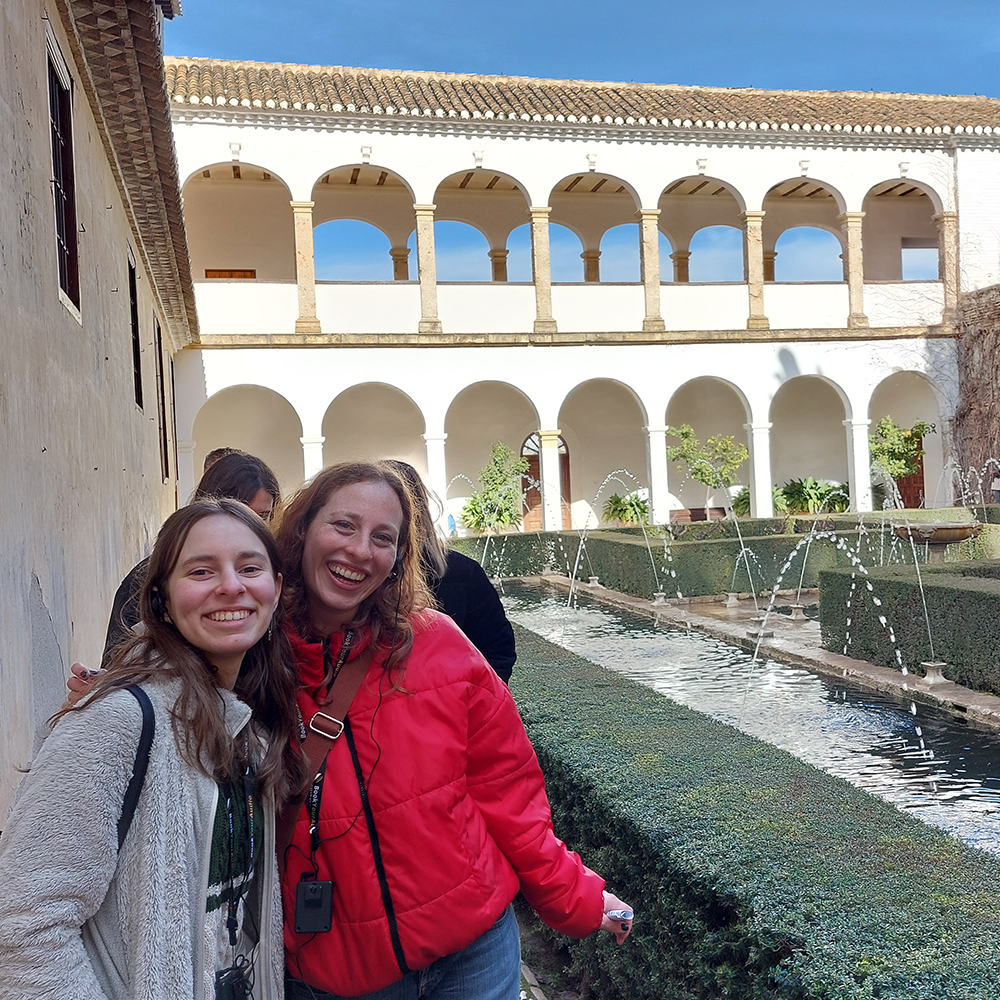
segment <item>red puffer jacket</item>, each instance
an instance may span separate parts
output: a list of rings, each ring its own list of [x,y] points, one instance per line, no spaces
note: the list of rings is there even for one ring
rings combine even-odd
[[[348,714],[373,814],[405,963],[414,971],[467,946],[494,924],[520,887],[529,903],[550,926],[580,938],[599,928],[603,913],[603,881],[555,837],[540,769],[509,691],[450,618],[433,610],[420,614],[400,690],[393,691],[380,666],[371,666]],[[403,977],[395,955],[347,738],[341,735],[328,755],[319,819],[318,879],[334,881],[332,931],[314,936],[294,933],[295,888],[302,874],[311,870],[307,811],[300,815],[289,851],[284,883],[285,939],[290,974],[323,991],[354,997],[383,988]],[[291,636],[303,686],[298,700],[307,724],[317,709],[311,694],[323,679],[323,647]],[[333,636],[332,653],[336,658],[343,636]]]

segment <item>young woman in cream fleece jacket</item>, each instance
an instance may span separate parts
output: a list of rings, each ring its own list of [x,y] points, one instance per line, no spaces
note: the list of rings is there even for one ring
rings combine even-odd
[[[24,779],[0,843],[0,997],[11,1000],[73,997],[83,1000],[212,1000],[218,972],[245,977],[256,1000],[280,1000],[283,965],[280,900],[274,853],[274,806],[298,790],[302,765],[295,746],[294,677],[277,614],[281,585],[279,556],[266,526],[244,505],[232,500],[201,500],[177,512],[164,524],[152,556],[141,602],[145,633],[126,647],[83,704],[61,713]],[[119,852],[117,828],[142,729],[140,704],[125,687],[138,684],[152,701],[156,726],[144,784],[128,835]]]

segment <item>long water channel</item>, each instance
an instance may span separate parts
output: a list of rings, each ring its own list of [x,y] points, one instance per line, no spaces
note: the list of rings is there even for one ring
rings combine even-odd
[[[503,603],[511,620],[570,651],[643,684],[680,703],[735,726],[864,789],[986,851],[1000,856],[1000,732],[973,726],[946,712],[861,688],[771,660],[753,661],[748,652],[697,632],[677,629],[603,604],[582,593],[569,608],[565,591],[508,580],[504,585]]]

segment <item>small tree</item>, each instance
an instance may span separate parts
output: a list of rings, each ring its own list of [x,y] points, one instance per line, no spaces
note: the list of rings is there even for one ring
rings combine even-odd
[[[911,428],[902,428],[897,426],[891,416],[885,416],[876,424],[876,433],[869,436],[871,468],[876,477],[883,477],[895,481],[905,476],[915,474],[920,468],[920,460],[924,452],[922,440],[925,435],[936,432],[935,425],[918,420]]]
[[[473,530],[483,532],[497,531],[516,526],[521,521],[523,508],[522,477],[528,468],[527,460],[518,456],[507,446],[501,442],[491,444],[491,457],[487,466],[480,470],[479,479],[482,488],[474,492],[463,508],[460,517],[463,524]]]
[[[706,518],[708,518],[711,493],[715,490],[732,486],[737,482],[737,474],[747,459],[749,454],[746,446],[737,442],[733,436],[712,435],[703,446],[694,435],[693,427],[683,423],[679,428],[668,427],[666,432],[669,437],[679,438],[681,443],[667,448],[667,457],[671,462],[683,461],[687,466],[689,476],[706,487]]]

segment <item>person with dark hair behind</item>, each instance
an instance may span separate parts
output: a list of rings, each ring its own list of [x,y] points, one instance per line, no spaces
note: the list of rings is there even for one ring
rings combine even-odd
[[[478,562],[446,547],[437,532],[430,512],[429,495],[416,469],[407,463],[389,459],[388,464],[395,468],[412,492],[423,541],[421,564],[429,589],[441,610],[451,617],[481,653],[504,683],[508,683],[516,660],[515,637],[496,590]]]
[[[191,501],[210,498],[222,498],[239,500],[248,506],[265,521],[269,521],[280,502],[280,489],[273,471],[259,458],[231,448],[227,453],[209,465],[192,496]],[[122,642],[130,638],[134,627],[140,621],[139,598],[149,562],[147,558],[140,561],[123,580],[116,592],[109,621],[101,667],[107,668],[115,650]],[[88,670],[83,676],[89,676]]]
[[[247,454],[239,449],[228,447],[221,447],[212,450],[206,454],[203,465],[203,473],[208,471],[209,468],[221,459],[229,455],[236,454]]]

